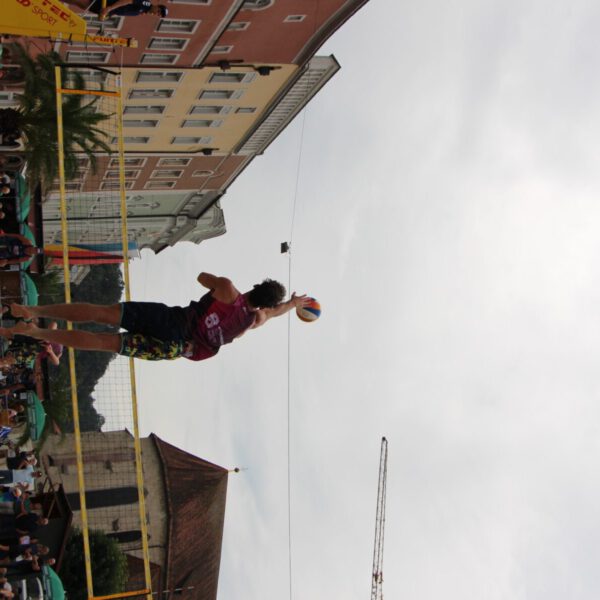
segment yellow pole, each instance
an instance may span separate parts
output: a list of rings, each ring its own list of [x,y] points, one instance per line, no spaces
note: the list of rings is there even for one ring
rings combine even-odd
[[[139,429],[137,393],[135,374],[134,359],[130,357],[129,366],[132,402],[134,446],[136,465],[136,475],[138,491],[142,546],[144,561],[145,582],[147,587],[151,589],[151,577],[146,515],[141,448]],[[126,301],[130,301],[130,283],[128,245],[127,208],[125,181],[124,147],[122,94],[119,93],[117,103],[118,143],[119,176],[120,186],[120,199],[122,250],[124,261],[124,273],[125,295]],[[117,80],[118,90],[122,91],[122,82],[120,74]],[[146,599],[151,600],[150,590]]]
[[[118,92],[112,92],[100,90],[86,90],[64,89],[59,90],[62,94],[79,95],[88,95],[110,97],[118,97]]]
[[[144,590],[139,590],[108,595],[100,596],[95,596],[93,600],[110,600],[126,598],[137,596],[152,594],[150,589],[142,589]]]
[[[85,484],[83,472],[83,461],[81,443],[81,433],[79,419],[76,372],[74,350],[69,348],[69,362],[75,445],[78,470],[78,479],[84,553],[85,572],[89,598],[93,598],[93,586],[87,512],[85,494]],[[60,67],[55,67],[57,124],[58,162],[60,186],[61,223],[63,254],[63,263],[65,294],[65,303],[71,303],[70,277],[68,247],[68,232],[64,164],[64,147],[62,101],[62,80]],[[67,321],[67,329],[72,331],[72,323]]]

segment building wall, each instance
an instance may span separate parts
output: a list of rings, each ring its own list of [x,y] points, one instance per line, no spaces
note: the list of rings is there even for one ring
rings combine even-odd
[[[125,489],[137,487],[134,457],[133,437],[126,431],[88,432],[82,434],[82,446],[84,450],[84,475],[86,491],[103,490],[112,490],[115,497]],[[161,464],[153,442],[147,439],[142,440],[144,481],[149,540],[152,562],[162,565],[167,541],[167,519],[166,498]],[[68,434],[63,437],[50,435],[44,446],[43,455],[51,458],[47,472],[53,482],[63,484],[66,494],[77,494],[79,490],[73,434]],[[88,509],[88,520],[90,528],[99,529],[109,534],[140,531],[140,524],[138,503],[128,501],[122,504]],[[120,544],[123,550],[141,557],[140,540]],[[81,527],[81,512],[75,509],[73,526]]]
[[[251,63],[289,63],[302,64],[308,57],[303,50],[311,46],[313,54],[337,28],[335,20],[342,17],[345,8],[351,12],[364,3],[351,0],[270,0],[257,8],[239,10],[231,23],[218,39],[205,61],[208,65],[223,59],[234,62]]]
[[[138,248],[151,248],[156,251],[165,246],[183,240],[196,243],[225,233],[225,223],[222,211],[215,194],[183,190],[176,193],[166,192],[149,192],[128,194],[127,199],[129,209],[128,225],[129,239],[137,243]],[[78,195],[78,220],[69,221],[69,239],[72,246],[81,243],[121,243],[121,230],[120,221],[117,216],[119,211],[115,193],[99,191]],[[48,196],[44,205],[44,244],[59,244],[62,238],[58,195],[54,193]]]
[[[229,110],[221,125],[223,143],[230,147],[227,153],[216,152],[211,156],[173,151],[167,134],[152,141],[152,131],[145,146],[153,148],[153,152],[144,152],[127,143],[125,180],[129,236],[142,248],[147,247],[157,251],[181,241],[200,242],[225,233],[225,222],[219,201],[228,187],[248,164],[269,145],[331,77],[338,71],[339,65],[333,57],[315,57],[301,70],[292,65],[273,71],[268,77],[259,75],[256,81],[230,85],[230,92],[242,94],[231,101],[221,101],[215,105]],[[69,238],[72,244],[83,243],[118,242],[121,234],[119,219],[118,158],[99,156],[96,174],[87,169],[83,158],[84,175],[81,180],[69,182]],[[171,105],[160,104],[164,109],[156,119],[157,125],[151,129],[158,131],[173,121],[180,122],[195,105],[191,98],[207,87],[206,80],[219,71],[207,69],[187,73],[188,79],[179,78],[180,70],[162,70],[165,78],[174,80],[164,84],[175,99],[182,85],[182,100]],[[46,244],[60,243],[61,238],[59,198],[56,189],[51,189],[44,205],[44,234]],[[247,120],[235,118],[236,102],[240,102],[244,96],[256,101],[258,116]],[[134,80],[147,70],[129,70],[129,90],[136,90]],[[240,71],[241,76],[253,72],[246,68]],[[158,120],[164,114],[170,117],[163,123]],[[150,129],[136,128],[146,132]]]
[[[260,76],[254,68],[236,67],[224,72],[217,68],[189,69],[151,69],[129,68],[123,69],[124,126],[125,146],[127,152],[196,153],[210,147],[213,153],[228,154],[239,140],[260,118],[264,110],[297,70],[296,65],[279,65],[266,76]],[[187,138],[197,138],[197,142],[178,143]],[[145,138],[143,143],[136,142],[134,138]],[[166,92],[170,93],[170,97],[159,97]]]
[[[103,34],[137,39],[138,48],[118,49],[114,52],[103,46],[86,44],[60,44],[55,47],[70,63],[97,63],[116,66],[158,65],[162,66],[195,67],[224,60],[252,64],[267,63],[288,63],[303,64],[343,22],[364,4],[364,0],[241,0],[163,0],[170,10],[165,20],[152,16],[141,16],[133,18],[113,17],[102,23],[92,15],[85,17],[88,22],[88,30],[92,33],[98,32],[101,25]]]
[[[219,200],[236,177],[275,139],[339,68],[333,57],[313,57],[314,52],[342,23],[364,4],[364,0],[177,0],[168,3],[169,15],[164,19],[148,16],[90,22],[92,32],[102,25],[104,35],[135,36],[139,43],[138,49],[113,49],[91,45],[56,44],[56,48],[71,63],[122,67],[124,86],[124,134],[127,157],[126,182],[130,237],[141,248],[147,247],[159,251],[180,241],[200,242],[225,233],[225,223]],[[100,168],[97,174],[67,185],[72,192],[96,193],[86,205],[88,223],[75,224],[74,242],[119,240],[119,226],[100,212],[112,210],[100,192],[115,193],[119,184],[114,158],[99,161]],[[51,195],[44,211],[47,243],[60,240],[55,195]],[[88,79],[98,81],[104,75],[90,69]],[[171,194],[169,202],[161,198]],[[116,149],[116,138],[110,140]]]

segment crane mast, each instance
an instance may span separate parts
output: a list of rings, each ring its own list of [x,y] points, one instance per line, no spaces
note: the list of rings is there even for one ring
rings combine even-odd
[[[386,438],[382,437],[380,455],[378,487],[374,545],[372,575],[371,600],[383,600],[383,594],[382,585],[383,583],[383,574],[382,570],[383,560],[384,540],[385,518],[386,496],[387,468],[388,443]]]

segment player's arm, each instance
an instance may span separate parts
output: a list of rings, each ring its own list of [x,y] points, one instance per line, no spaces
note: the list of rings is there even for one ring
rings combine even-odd
[[[297,297],[295,291],[289,300],[281,303],[275,307],[271,308],[266,308],[260,309],[255,312],[256,318],[253,326],[252,327],[253,329],[264,325],[269,319],[285,315],[291,310],[305,305],[309,300],[306,294],[298,296]]]
[[[116,0],[118,1],[109,6],[101,10],[99,14],[100,18],[102,19],[109,15],[114,10],[131,4],[131,0]]]
[[[204,287],[210,290],[214,298],[222,302],[231,304],[236,300],[240,293],[229,279],[224,277],[219,277],[209,273],[201,272],[196,280]]]

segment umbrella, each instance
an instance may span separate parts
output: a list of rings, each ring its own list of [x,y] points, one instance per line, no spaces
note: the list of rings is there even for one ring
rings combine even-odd
[[[21,280],[25,304],[29,306],[34,306],[38,304],[38,300],[39,296],[37,288],[32,278],[25,272],[21,272]]]
[[[52,568],[47,565],[42,566],[43,585],[47,600],[65,600],[65,592],[63,584],[60,578]]]
[[[27,394],[27,413],[30,436],[33,441],[39,440],[44,429],[46,418],[46,413],[37,395],[30,390]]]
[[[24,222],[28,216],[31,206],[31,196],[27,185],[24,178],[21,174],[18,174],[16,178],[18,190],[18,203],[17,220],[20,222]]]

